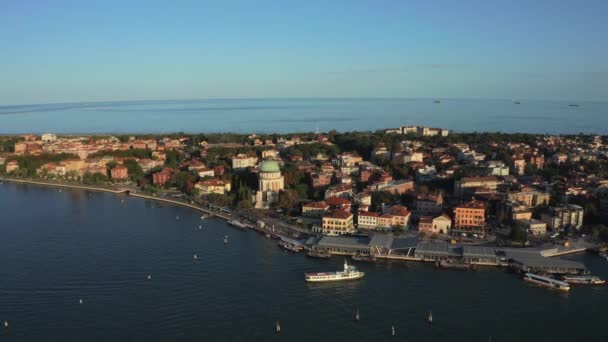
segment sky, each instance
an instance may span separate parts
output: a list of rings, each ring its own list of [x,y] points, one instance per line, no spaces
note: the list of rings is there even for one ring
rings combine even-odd
[[[608,101],[608,1],[500,0],[389,0],[221,1],[132,1],[122,0],[84,1],[38,0],[0,0],[0,105],[66,102],[130,100],[283,97],[396,97],[538,99],[578,101]]]

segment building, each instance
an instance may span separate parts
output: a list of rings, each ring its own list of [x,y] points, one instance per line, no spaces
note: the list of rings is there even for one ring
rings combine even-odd
[[[485,167],[486,169],[486,174],[489,176],[508,176],[509,174],[509,167],[506,166],[503,162],[499,161],[488,161]]]
[[[215,170],[212,168],[202,168],[197,170],[198,175],[200,178],[209,177],[214,177],[215,175]]]
[[[551,207],[545,212],[541,214],[541,220],[547,224],[547,228],[554,230],[560,230],[566,228],[573,228],[577,229],[582,228],[584,211],[581,206],[573,204],[564,204],[559,206]]]
[[[511,200],[504,200],[498,204],[497,209],[498,219],[503,222],[514,222],[518,220],[530,220],[532,217],[532,212],[526,204],[522,202]]]
[[[327,186],[331,184],[332,175],[327,173],[312,173],[310,174],[311,182],[311,186],[314,188],[324,187]]]
[[[406,153],[402,154],[399,156],[400,160],[402,163],[419,162],[423,162],[423,157],[424,157],[423,153],[417,152],[414,152],[410,153]]]
[[[362,211],[358,213],[357,218],[357,228],[362,229],[376,229],[378,225],[378,219],[380,215],[378,213],[366,211]]]
[[[49,133],[44,133],[46,134],[42,134],[41,139],[42,141],[50,143],[54,142],[57,140],[57,136],[55,134]]]
[[[436,217],[432,219],[433,228],[432,228],[434,233],[442,234],[446,234],[451,230],[452,224],[452,220],[447,214],[443,214]]]
[[[24,141],[19,141],[14,144],[14,150],[15,154],[19,154],[17,155],[23,154],[27,151],[27,147],[28,147],[27,143],[23,142]]]
[[[443,208],[444,200],[442,193],[437,194],[439,195],[432,195],[420,196],[416,199],[415,204],[415,212],[417,216],[429,216],[437,215],[443,212]]]
[[[533,235],[541,235],[546,233],[547,224],[545,222],[538,220],[532,219],[529,219],[525,220],[519,220],[517,221],[517,225],[521,227]]]
[[[322,233],[325,235],[341,235],[350,234],[355,231],[353,221],[353,214],[347,211],[341,210],[335,210],[337,211],[330,212],[323,216],[322,221]]]
[[[255,195],[255,208],[268,208],[272,205],[277,203],[278,201],[279,192],[284,189],[284,178],[281,173],[280,168],[277,162],[273,160],[267,160],[261,163],[259,170],[258,190]]]
[[[233,170],[237,171],[241,171],[246,169],[250,167],[254,167],[257,163],[258,160],[257,157],[244,154],[237,154],[232,160],[232,166]]]
[[[383,181],[377,182],[367,186],[367,191],[383,191],[401,195],[414,188],[414,182],[409,180],[399,180],[397,181],[392,180],[388,181]]]
[[[537,191],[527,188],[519,192],[510,193],[506,196],[509,200],[518,201],[523,203],[527,205],[528,207],[533,208],[539,205],[544,204],[548,204],[550,200],[550,194],[546,192]]]
[[[312,202],[305,204],[302,205],[302,214],[303,216],[312,217],[322,217],[330,208],[330,206],[324,202],[320,201],[322,202]]]
[[[17,161],[11,160],[13,161],[9,161],[6,165],[6,172],[9,173],[16,171],[19,169],[19,165]]]
[[[430,216],[424,216],[420,218],[418,226],[418,229],[420,233],[429,234],[429,235],[434,233],[433,228],[433,218]]]
[[[209,179],[197,182],[194,187],[200,191],[201,195],[214,194],[225,194],[231,191],[231,186],[230,182],[226,182],[222,180],[218,179]]]
[[[511,172],[516,175],[524,175],[526,163],[524,158],[519,156],[514,158],[511,161]]]
[[[115,180],[126,180],[128,177],[128,169],[126,166],[122,165],[116,165],[115,167],[110,170],[111,178]]]
[[[484,177],[465,177],[461,179],[454,182],[454,195],[461,197],[472,194],[478,189],[482,189],[490,191],[496,191],[499,184],[498,178],[493,176],[488,176]]]
[[[454,225],[451,231],[454,234],[477,234],[483,236],[485,225],[485,205],[483,202],[474,200],[457,206],[454,210]]]
[[[166,184],[171,178],[173,174],[173,170],[169,168],[165,168],[159,172],[153,173],[152,177],[153,179],[153,184],[158,186],[162,186]]]

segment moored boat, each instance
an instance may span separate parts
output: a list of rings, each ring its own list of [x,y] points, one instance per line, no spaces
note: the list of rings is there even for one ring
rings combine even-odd
[[[231,220],[227,222],[229,223],[229,224],[238,228],[242,229],[246,229],[248,227],[245,224],[237,220]]]
[[[278,244],[278,246],[282,248],[291,252],[297,253],[301,251],[302,251],[303,247],[301,246],[294,245],[284,241],[279,241]]]
[[[569,291],[571,286],[567,283],[553,278],[542,276],[536,274],[530,273],[525,273],[524,280],[535,284],[554,289],[562,291]]]
[[[443,260],[436,264],[437,267],[442,268],[448,269],[463,270],[468,270],[472,269],[471,265],[460,262],[456,262]]]
[[[314,250],[310,250],[310,251],[306,253],[306,255],[307,257],[323,259],[329,259],[331,256],[332,255],[326,252]]]
[[[329,272],[305,273],[305,280],[308,282],[327,282],[340,281],[362,279],[365,273],[358,270],[355,266],[349,265],[345,259],[343,271]]]
[[[564,276],[562,277],[563,281],[564,281],[569,284],[580,284],[597,285],[601,285],[605,284],[605,280],[601,279],[600,278],[596,276],[586,275],[570,275],[568,276]]]
[[[357,254],[351,257],[353,261],[371,262],[375,262],[376,260],[376,258],[372,256],[357,255]]]

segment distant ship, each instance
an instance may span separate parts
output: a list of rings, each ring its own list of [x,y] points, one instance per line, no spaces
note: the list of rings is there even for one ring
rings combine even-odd
[[[344,271],[331,272],[309,273],[305,273],[305,280],[308,282],[326,282],[339,281],[361,279],[365,273],[358,270],[355,266],[349,265],[345,259],[344,266]]]
[[[441,100],[435,100],[434,103],[440,104],[438,103],[443,103],[443,101]]]
[[[570,104],[567,106],[572,107],[579,107],[579,105],[577,104]]]
[[[515,101],[512,103],[517,104],[521,104],[521,102],[519,101]]]

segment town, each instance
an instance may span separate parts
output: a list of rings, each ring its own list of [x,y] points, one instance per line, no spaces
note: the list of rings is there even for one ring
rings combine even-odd
[[[483,133],[454,133],[446,129],[417,126],[403,126],[374,132],[341,132],[285,134],[184,134],[128,136],[58,136],[54,134],[7,136],[0,138],[0,174],[7,179],[35,179],[64,183],[126,188],[155,196],[177,198],[209,208],[219,208],[255,225],[275,226],[290,230],[293,237],[315,237],[311,248],[321,253],[395,258],[444,262],[457,260],[469,263],[500,265],[508,257],[531,269],[533,264],[545,272],[581,271],[584,267],[576,263],[555,259],[550,263],[539,262],[541,256],[564,254],[593,247],[600,252],[608,237],[608,139],[602,136]],[[523,247],[538,248],[539,258],[531,259],[516,252]],[[293,247],[299,244],[297,238],[282,243]]]

